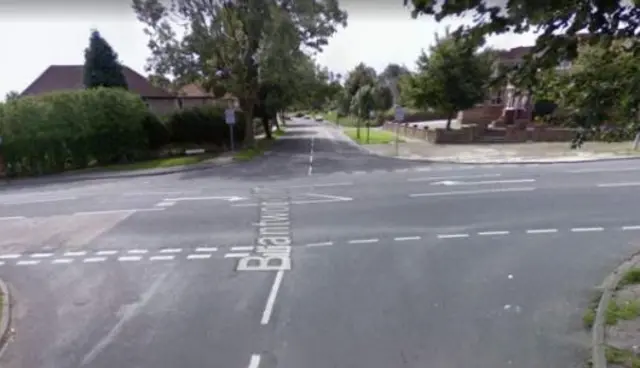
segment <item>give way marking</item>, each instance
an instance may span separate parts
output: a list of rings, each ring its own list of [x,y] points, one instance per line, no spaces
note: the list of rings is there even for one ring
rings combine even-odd
[[[344,202],[348,202],[353,200],[353,198],[349,197],[340,196],[324,194],[312,193],[307,193],[303,195],[311,199],[293,200],[289,203],[292,204],[298,205],[305,204],[314,204],[325,203]],[[243,203],[231,205],[237,207],[256,207],[259,205],[255,203]]]

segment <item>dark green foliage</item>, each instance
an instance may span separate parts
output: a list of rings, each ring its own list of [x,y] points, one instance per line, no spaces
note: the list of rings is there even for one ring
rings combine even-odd
[[[128,88],[126,80],[124,76],[121,64],[118,61],[117,55],[111,47],[101,36],[98,31],[94,30],[91,35],[89,47],[85,51],[84,78],[84,84],[87,88],[104,87],[115,87],[127,89]]]
[[[146,136],[149,149],[156,150],[161,148],[171,142],[171,135],[170,131],[165,123],[160,120],[155,114],[148,112],[145,116],[143,120],[143,127]]]
[[[172,143],[176,143],[181,144],[190,143],[223,146],[229,146],[230,136],[230,130],[225,121],[224,112],[223,108],[216,106],[202,106],[178,111],[168,116],[167,121],[168,128],[171,132],[172,136]],[[236,112],[236,123],[234,127],[234,137],[237,142],[242,142],[244,135],[244,117],[242,113]]]
[[[143,121],[147,113],[147,108],[139,97],[124,90],[104,88],[97,88],[92,90],[54,93],[37,97],[26,97],[0,105],[0,134],[3,138],[2,148],[8,175],[29,175],[61,171],[66,169],[86,167],[93,163],[103,164],[134,160],[147,149]]]

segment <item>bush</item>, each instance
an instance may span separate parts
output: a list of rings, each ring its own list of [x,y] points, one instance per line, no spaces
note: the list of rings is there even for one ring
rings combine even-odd
[[[27,97],[5,103],[0,109],[0,134],[3,138],[2,148],[8,175],[36,174],[60,171],[69,168],[84,168],[94,161],[100,164],[111,163],[117,161],[135,159],[139,153],[147,149],[143,121],[148,111],[140,97],[121,89],[109,88],[98,88],[88,90],[53,93],[41,96]]]
[[[171,143],[182,144],[204,144],[220,146],[228,146],[230,139],[230,130],[225,121],[224,112],[223,108],[216,106],[199,106],[174,112],[168,116],[167,124],[168,128],[171,133]],[[240,112],[236,112],[236,123],[234,126],[234,140],[239,143],[243,141],[245,128],[244,119],[244,115]]]
[[[148,111],[143,120],[142,125],[145,132],[146,137],[149,149],[155,150],[159,149],[167,145],[171,142],[171,134],[166,124],[159,119],[156,115]]]

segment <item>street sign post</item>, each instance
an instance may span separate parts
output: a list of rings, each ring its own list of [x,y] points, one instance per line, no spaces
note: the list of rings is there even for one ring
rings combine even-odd
[[[405,115],[404,110],[401,105],[395,105],[394,119],[397,125],[395,141],[395,152],[396,156],[399,156],[399,143],[400,125],[404,120]]]
[[[236,122],[235,115],[235,111],[233,108],[229,108],[225,110],[225,121],[228,126],[229,126],[230,132],[230,145],[231,151],[234,151],[234,126]]]

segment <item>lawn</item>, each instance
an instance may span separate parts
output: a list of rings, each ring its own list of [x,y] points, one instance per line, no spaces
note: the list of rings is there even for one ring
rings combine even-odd
[[[118,164],[101,167],[96,167],[95,170],[111,170],[115,171],[138,170],[175,167],[176,166],[183,166],[196,164],[216,156],[212,154],[201,154],[199,155],[185,156],[162,158],[142,161],[124,164]]]
[[[363,144],[387,144],[395,141],[396,135],[393,133],[383,130],[375,128],[371,128],[369,131],[369,135],[367,135],[367,128],[360,128],[360,139],[357,139],[357,128],[344,128],[344,132],[352,139],[358,143]],[[400,139],[398,140],[401,142],[404,140]]]

